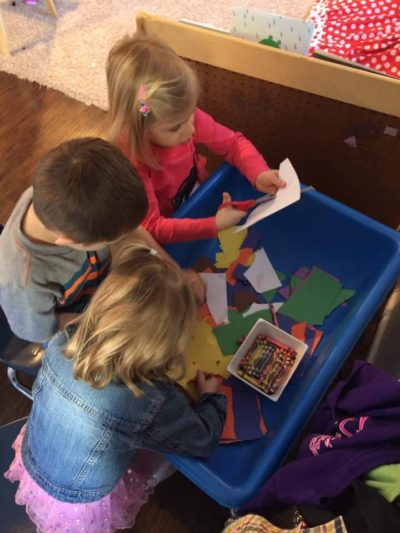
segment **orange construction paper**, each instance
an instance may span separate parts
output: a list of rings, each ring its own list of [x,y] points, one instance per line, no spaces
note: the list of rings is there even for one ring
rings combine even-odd
[[[254,258],[254,251],[250,248],[244,248],[240,250],[239,254],[235,260],[231,263],[227,270],[226,275],[226,279],[229,284],[234,285],[237,281],[233,274],[238,264],[241,264],[246,266],[250,266]]]

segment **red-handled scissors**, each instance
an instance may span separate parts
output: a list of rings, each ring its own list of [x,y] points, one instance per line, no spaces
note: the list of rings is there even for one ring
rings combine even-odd
[[[256,199],[252,199],[239,201],[235,201],[223,202],[219,207],[219,209],[231,206],[236,209],[247,212],[250,209],[259,204],[267,202],[274,199],[276,195],[274,194],[266,194]]]

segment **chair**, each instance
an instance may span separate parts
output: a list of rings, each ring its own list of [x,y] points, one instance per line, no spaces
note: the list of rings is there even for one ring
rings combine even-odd
[[[12,483],[3,477],[3,473],[7,470],[13,459],[14,455],[14,451],[12,445],[20,430],[26,421],[26,418],[24,418],[0,427],[0,529],[1,533],[32,533],[36,532],[36,528],[27,515],[24,506],[20,506],[15,503],[15,495],[17,488],[17,483]]]
[[[18,372],[34,377],[36,376],[40,367],[40,353],[43,349],[40,345],[27,342],[15,336],[11,331],[3,311],[0,307],[0,362],[4,364],[7,368],[7,375],[10,382],[14,388],[30,399],[32,399],[32,395],[30,389],[21,383],[18,377]]]
[[[35,377],[40,367],[40,353],[42,349],[41,345],[28,342],[16,337],[12,332],[3,311],[0,307],[0,362],[6,365],[8,378],[10,382],[17,390],[30,399],[32,399],[31,390],[23,385],[18,378],[17,371],[30,376]],[[0,234],[4,226],[0,225]]]

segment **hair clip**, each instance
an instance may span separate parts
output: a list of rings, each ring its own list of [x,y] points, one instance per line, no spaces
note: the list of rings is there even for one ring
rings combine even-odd
[[[143,84],[142,83],[139,87],[138,93],[139,103],[139,113],[140,113],[145,117],[149,114],[151,110],[149,105],[147,104],[146,99],[147,101],[147,96],[145,88]]]
[[[149,254],[153,256],[158,256],[158,252],[154,249],[153,248],[149,248]]]

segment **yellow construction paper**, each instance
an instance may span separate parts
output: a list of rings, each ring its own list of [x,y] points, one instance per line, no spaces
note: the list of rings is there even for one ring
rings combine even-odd
[[[247,235],[247,231],[242,231],[238,233],[234,233],[236,227],[232,227],[218,233],[218,238],[222,252],[226,258],[227,265],[226,263],[225,267],[227,268],[231,262],[235,260],[239,252],[239,250],[243,242]]]
[[[186,356],[186,362],[187,368],[186,375],[178,382],[183,388],[187,390],[192,397],[196,399],[196,387],[192,385],[188,385],[188,382],[194,379],[198,369],[202,370],[207,373],[219,375],[223,377],[229,377],[230,373],[226,369],[232,356],[223,356],[213,332],[213,328],[205,322],[198,321],[196,325],[193,339]]]
[[[217,252],[215,258],[215,267],[222,269],[224,269],[228,268],[231,262],[226,256],[223,252]]]

